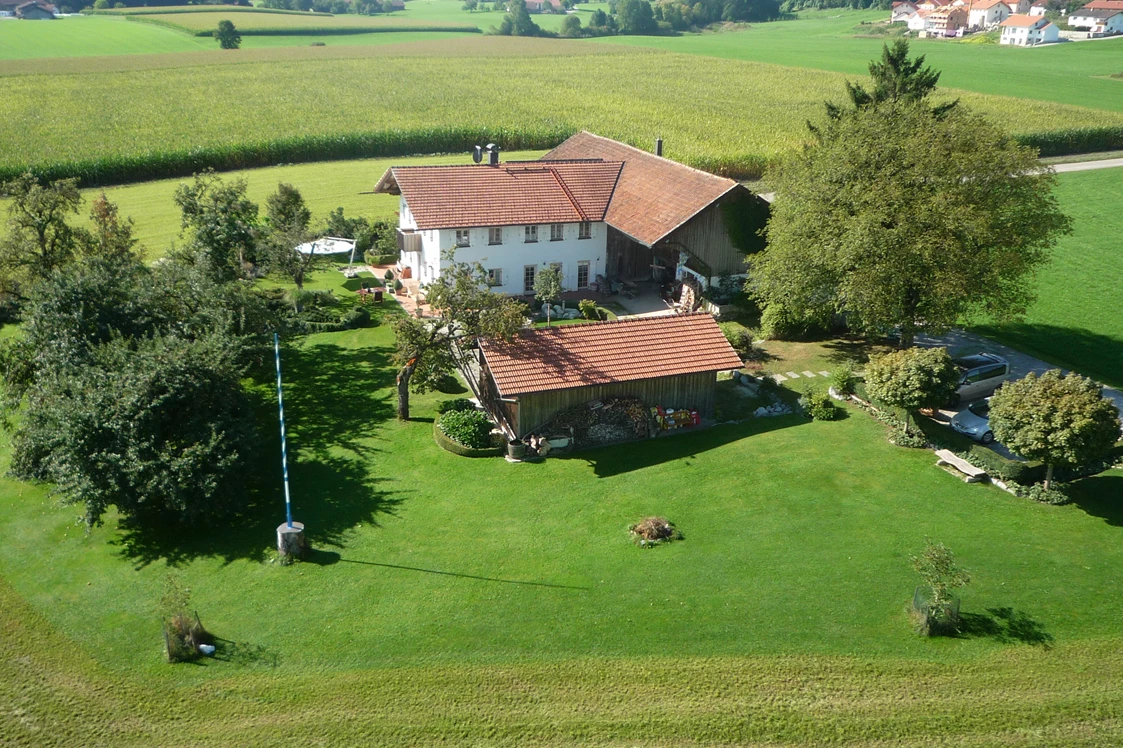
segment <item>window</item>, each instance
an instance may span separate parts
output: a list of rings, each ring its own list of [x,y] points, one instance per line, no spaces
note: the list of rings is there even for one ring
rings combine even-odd
[[[587,221],[579,222],[579,239],[587,239],[591,238],[591,223]]]
[[[966,378],[966,384],[975,383],[994,378],[1005,376],[1007,372],[1007,367],[1004,363],[992,366],[983,368],[971,372]]]
[[[589,273],[590,263],[587,261],[579,261],[577,267],[577,288],[583,290],[589,287]]]
[[[488,282],[489,286],[503,286],[502,273],[502,269],[498,268],[493,268],[487,270],[488,278]]]
[[[529,243],[538,242],[538,225],[532,226],[525,226],[525,235],[524,242]]]
[[[536,265],[528,265],[524,267],[524,293],[529,294],[533,294],[536,269]]]
[[[470,246],[470,232],[467,228],[462,230],[456,230],[456,247],[465,247]]]
[[[492,227],[488,229],[489,245],[497,245],[502,244],[503,231],[502,227]]]
[[[564,239],[564,228],[563,224],[551,224],[551,230],[550,241],[559,241]]]

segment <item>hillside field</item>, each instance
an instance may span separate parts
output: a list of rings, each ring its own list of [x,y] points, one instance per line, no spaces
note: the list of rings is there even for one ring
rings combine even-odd
[[[279,35],[352,34],[391,31],[442,31],[476,32],[478,28],[472,23],[429,20],[424,22],[412,19],[404,12],[372,16],[347,14],[341,15],[247,12],[233,12],[218,10],[211,12],[147,13],[128,16],[129,21],[171,27],[196,36],[209,36],[221,20],[230,20],[242,35]]]
[[[563,66],[553,54],[565,50],[605,50],[598,45],[547,40],[476,37],[424,43],[441,52],[431,57],[397,56],[397,45],[380,47],[386,57],[268,62],[86,74],[9,75],[0,91],[0,108],[7,112],[9,126],[23,135],[0,143],[0,168],[103,160],[105,164],[84,166],[86,172],[113,171],[114,158],[133,158],[145,162],[200,147],[227,148],[235,164],[241,147],[309,136],[323,143],[334,136],[373,132],[395,137],[412,132],[490,132],[518,134],[527,147],[545,147],[582,127],[647,148],[659,135],[666,139],[668,156],[712,171],[751,176],[807,140],[806,119],[821,117],[823,100],[843,97],[845,76],[828,72],[641,50],[582,57],[575,53]],[[946,90],[1017,134],[1081,127],[1123,126],[1123,113]],[[83,122],[83,127],[59,131],[56,122]],[[413,152],[423,152],[424,135]]]

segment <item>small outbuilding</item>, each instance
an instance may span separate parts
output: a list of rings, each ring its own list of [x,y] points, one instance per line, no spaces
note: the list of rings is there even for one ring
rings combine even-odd
[[[647,317],[525,330],[510,341],[480,341],[480,393],[490,411],[505,421],[519,439],[550,422],[559,411],[571,406],[614,397],[635,397],[651,408],[695,410],[703,421],[713,418],[717,372],[739,369],[743,364],[710,314],[702,313]]]

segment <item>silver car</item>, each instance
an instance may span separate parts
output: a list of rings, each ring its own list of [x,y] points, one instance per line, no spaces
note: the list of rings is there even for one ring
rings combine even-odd
[[[960,383],[952,403],[969,402],[990,394],[1011,377],[1009,363],[1002,357],[989,353],[981,353],[952,360],[961,373]]]
[[[972,403],[965,409],[955,415],[951,420],[950,425],[956,431],[984,444],[991,444],[994,440],[994,435],[989,425],[989,397],[987,399]]]

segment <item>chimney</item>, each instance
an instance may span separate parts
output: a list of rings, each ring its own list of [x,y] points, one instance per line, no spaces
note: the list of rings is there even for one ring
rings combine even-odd
[[[498,166],[500,162],[499,160],[500,148],[498,145],[491,143],[486,146],[486,150],[488,154],[488,163],[492,166]]]
[[[662,157],[663,155],[663,140],[661,137],[656,139],[655,146],[655,155]]]

